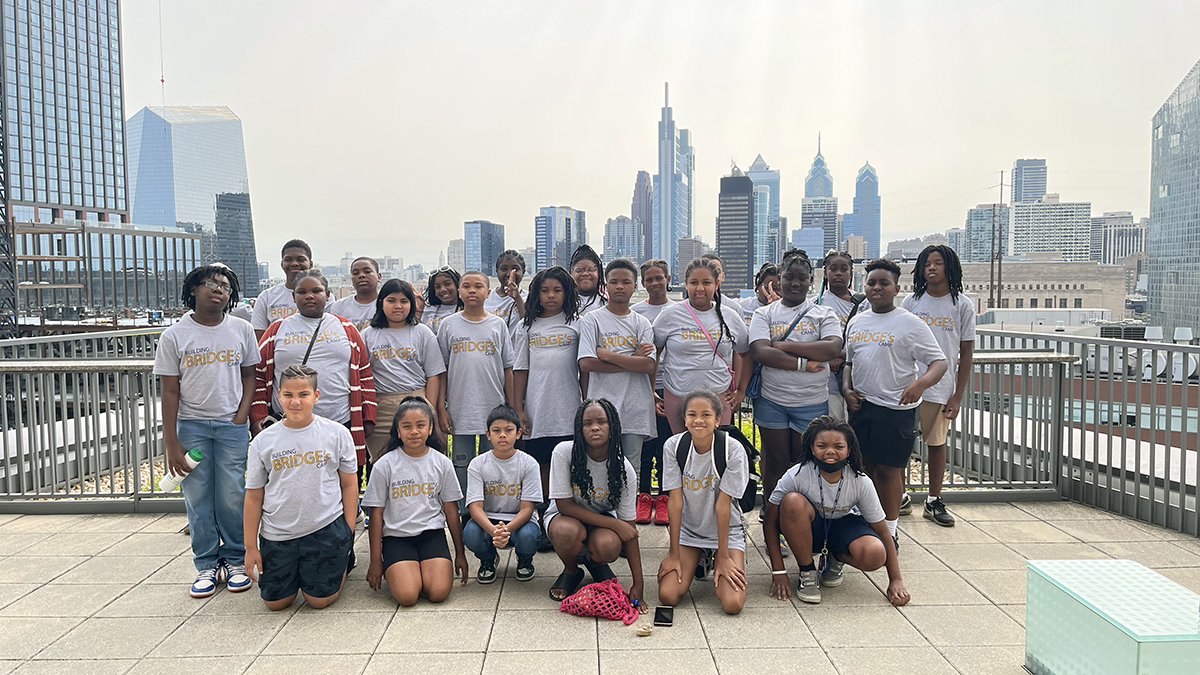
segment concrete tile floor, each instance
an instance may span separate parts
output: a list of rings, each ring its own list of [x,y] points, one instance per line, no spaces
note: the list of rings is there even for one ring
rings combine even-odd
[[[972,675],[1020,673],[1023,659],[1024,560],[1041,558],[1126,557],[1140,561],[1195,591],[1200,584],[1200,540],[1074,504],[1042,502],[951,506],[960,523],[953,529],[940,528],[917,516],[901,518],[901,566],[914,601],[902,610],[890,607],[883,595],[886,573],[863,574],[847,567],[845,585],[825,591],[821,606],[768,598],[769,570],[757,524],[751,523],[752,550],[746,563],[752,589],[743,614],[733,618],[720,613],[711,584],[699,581],[675,612],[675,625],[642,639],[621,623],[572,617],[559,613],[545,593],[560,567],[552,554],[539,554],[535,580],[517,583],[513,555],[503,552],[496,585],[456,587],[446,603],[399,610],[385,593],[372,592],[365,581],[365,563],[352,573],[340,601],[320,612],[299,603],[280,613],[266,612],[255,591],[194,600],[185,592],[194,575],[181,515],[0,516],[0,673],[338,673],[436,672],[441,673],[626,673],[632,670],[728,674],[782,671],[821,674],[921,672]],[[654,605],[657,590],[654,575],[666,545],[665,528],[642,527],[647,600]],[[368,547],[361,535],[355,547],[364,562]],[[627,583],[628,569],[616,568]]]

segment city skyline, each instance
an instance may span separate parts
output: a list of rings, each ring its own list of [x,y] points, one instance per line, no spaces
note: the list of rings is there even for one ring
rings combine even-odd
[[[997,176],[1019,157],[1041,157],[1054,165],[1062,193],[1093,202],[1093,213],[1121,210],[1148,213],[1150,149],[1145,125],[1199,56],[1184,31],[1200,8],[1166,5],[1171,21],[1139,5],[1109,4],[1089,18],[1087,29],[1060,36],[1049,25],[1075,15],[1069,8],[1038,5],[1043,20],[1031,26],[1019,3],[998,7],[912,5],[871,9],[855,2],[837,8],[769,4],[756,8],[687,7],[688,31],[652,32],[683,5],[665,3],[622,14],[609,7],[522,6],[503,11],[485,5],[459,22],[438,8],[299,6],[284,23],[268,8],[238,6],[239,21],[229,25],[218,1],[203,8],[169,3],[162,10],[167,105],[225,104],[243,116],[259,248],[270,250],[292,233],[311,241],[319,259],[335,259],[341,249],[390,251],[431,265],[464,221],[479,215],[512,225],[507,236],[518,249],[534,244],[531,212],[548,203],[569,203],[601,220],[628,214],[630,175],[656,166],[655,131],[664,81],[670,81],[676,118],[696,135],[695,234],[713,242],[719,180],[731,158],[744,165],[760,152],[793,181],[779,208],[796,226],[803,192],[799,189],[820,132],[843,206],[849,205],[851,172],[867,158],[887,179],[880,196],[887,202],[880,242],[956,228],[971,205],[996,201]],[[161,103],[157,6],[145,0],[130,0],[122,6],[127,111]],[[564,54],[605,53],[605,58],[538,59],[577,26],[606,24],[629,28],[617,47],[595,35]],[[362,123],[306,138],[304,133],[340,112],[344,100],[357,100]],[[387,232],[348,233],[344,221],[373,220],[378,212],[395,213],[402,226]],[[419,73],[404,55],[426,53],[450,44],[473,45]],[[997,98],[993,90],[1002,75],[1035,65],[1046,73]],[[320,33],[356,47],[347,54],[307,54],[308,36]],[[794,55],[815,48],[829,55],[821,72],[808,73]],[[452,173],[460,200],[420,199]],[[481,118],[473,107],[456,103],[469,94],[510,112]],[[394,33],[404,36],[401,58],[384,58],[383,42],[371,37]],[[568,82],[571,95],[550,100],[533,92],[553,80]],[[720,78],[737,69],[754,73],[769,62],[775,74]],[[266,31],[274,38],[247,51],[221,47],[252,44]],[[555,167],[532,182],[523,179],[530,167]],[[986,34],[947,28],[991,24]],[[425,102],[416,108],[394,104],[415,95]],[[391,202],[397,184],[413,190],[400,195],[399,209]],[[304,107],[293,104],[301,92],[316,92]],[[421,133],[378,133],[378,128],[415,129]],[[498,42],[474,39],[485,33],[502,35]],[[565,30],[533,31],[533,23]],[[592,231],[590,244],[600,246],[600,232]],[[952,64],[936,55],[956,51]]]

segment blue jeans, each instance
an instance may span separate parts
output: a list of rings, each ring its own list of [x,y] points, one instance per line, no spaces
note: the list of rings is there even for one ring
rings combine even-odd
[[[246,466],[249,440],[248,424],[236,425],[230,422],[199,420],[177,420],[177,438],[185,451],[199,447],[203,458],[181,484],[187,512],[195,567],[201,571],[214,568],[219,558],[238,566],[244,563],[243,514]]]
[[[491,561],[496,557],[496,551],[492,541],[492,537],[481,528],[474,520],[469,520],[462,532],[463,541],[466,548],[472,551],[480,561]],[[511,533],[509,546],[515,546],[518,558],[532,558],[538,550],[538,542],[541,531],[539,525],[531,518],[515,532]]]

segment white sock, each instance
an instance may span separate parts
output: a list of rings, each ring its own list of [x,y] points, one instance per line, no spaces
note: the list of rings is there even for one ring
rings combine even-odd
[[[935,502],[935,501],[939,499],[940,498],[932,495],[928,495],[927,498],[926,502],[927,504],[931,504]]]
[[[893,538],[896,537],[898,522],[898,520],[885,520],[886,525],[890,534],[891,534]]]

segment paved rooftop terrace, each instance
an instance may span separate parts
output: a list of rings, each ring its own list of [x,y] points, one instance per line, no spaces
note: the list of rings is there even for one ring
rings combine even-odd
[[[505,551],[497,584],[456,587],[446,603],[400,610],[385,592],[373,593],[365,582],[366,539],[360,535],[356,547],[362,565],[352,573],[342,597],[330,608],[316,612],[299,602],[283,613],[266,612],[255,589],[238,595],[221,590],[210,599],[194,600],[186,592],[194,574],[183,515],[0,516],[0,672],[89,674],[148,673],[472,673],[722,673],[905,673],[1022,674],[1025,559],[1109,557],[1134,559],[1194,590],[1200,589],[1200,540],[1068,503],[1032,502],[952,505],[959,526],[943,529],[917,516],[901,517],[901,566],[913,602],[901,609],[890,607],[880,589],[887,587],[885,572],[865,574],[847,567],[844,586],[826,590],[819,606],[768,598],[769,571],[756,522],[750,529],[757,551],[747,554],[750,594],[743,614],[729,618],[720,612],[710,582],[695,582],[689,599],[675,610],[675,625],[638,639],[634,626],[561,615],[546,593],[560,567],[553,554],[538,554],[536,580],[524,584],[514,580],[515,558]],[[656,602],[655,572],[667,544],[665,527],[643,526],[641,535],[648,602]],[[614,566],[627,586],[628,569]]]

